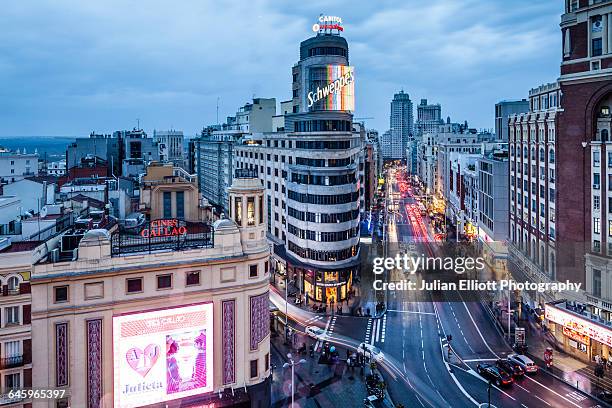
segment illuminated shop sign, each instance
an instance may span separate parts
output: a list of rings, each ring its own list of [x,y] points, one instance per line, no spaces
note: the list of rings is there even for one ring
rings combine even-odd
[[[313,25],[312,30],[315,32],[322,32],[336,30],[339,32],[343,31],[342,22],[342,18],[335,16],[331,16],[319,15],[318,22]]]
[[[213,303],[204,303],[193,305],[166,309],[113,316],[114,408],[132,408],[207,393],[213,391]]]
[[[545,305],[545,318],[548,320],[561,325],[571,330],[576,333],[612,347],[612,331],[608,329],[599,326],[591,322],[549,305]]]
[[[589,344],[589,337],[585,335],[583,335],[574,330],[564,326],[562,331],[565,336],[569,337],[569,338],[584,344]]]
[[[308,103],[308,107],[312,108],[315,103],[318,103],[317,109],[326,110],[354,111],[354,68],[351,66],[337,65],[329,65],[324,68],[326,80],[324,87],[318,86],[307,94]]]
[[[156,220],[150,222],[149,228],[145,228],[141,231],[140,235],[145,238],[154,237],[172,237],[181,235],[185,235],[187,232],[187,227],[183,225],[179,225],[179,220],[175,219],[162,219]]]

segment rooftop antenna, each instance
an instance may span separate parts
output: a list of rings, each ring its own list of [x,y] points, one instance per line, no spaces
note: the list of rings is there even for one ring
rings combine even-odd
[[[217,96],[216,113],[216,122],[218,126],[219,124],[219,102],[220,98],[218,97]]]
[[[137,118],[137,130],[140,130],[140,120],[141,119]]]

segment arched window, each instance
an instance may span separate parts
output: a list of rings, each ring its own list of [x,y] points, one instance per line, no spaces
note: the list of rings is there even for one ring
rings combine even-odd
[[[539,158],[540,162],[544,162],[545,160],[545,152],[544,148],[540,148],[539,153],[540,158],[539,156]]]
[[[532,147],[531,150],[531,160],[535,160],[536,158],[535,151],[535,147]]]
[[[528,150],[526,146],[525,146],[523,150],[523,158],[526,159],[527,159],[528,155]]]
[[[555,162],[555,156],[554,149],[550,149],[549,154],[549,163],[554,164]]]

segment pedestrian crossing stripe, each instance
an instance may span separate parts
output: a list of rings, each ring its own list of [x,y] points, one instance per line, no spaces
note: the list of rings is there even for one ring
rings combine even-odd
[[[576,391],[572,391],[574,392],[567,393],[566,396],[576,401],[580,402],[586,399],[586,397],[580,393]]]

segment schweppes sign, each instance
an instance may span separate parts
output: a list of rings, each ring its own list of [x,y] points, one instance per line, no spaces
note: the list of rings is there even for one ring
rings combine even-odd
[[[354,111],[354,71],[352,66],[326,66],[328,83],[323,87],[317,86],[316,90],[311,91],[307,94],[308,106],[309,108],[319,101],[325,101],[323,109],[330,110],[339,110]]]

